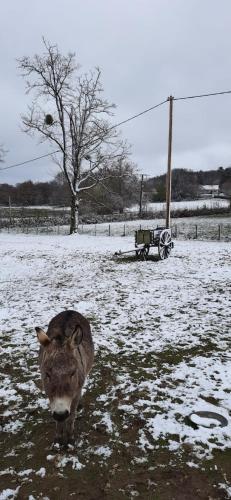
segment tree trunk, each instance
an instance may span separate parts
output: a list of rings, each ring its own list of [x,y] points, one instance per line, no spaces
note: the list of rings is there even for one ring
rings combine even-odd
[[[79,204],[78,195],[76,194],[72,194],[71,203],[71,211],[70,230],[70,234],[76,233],[78,232],[79,216]]]

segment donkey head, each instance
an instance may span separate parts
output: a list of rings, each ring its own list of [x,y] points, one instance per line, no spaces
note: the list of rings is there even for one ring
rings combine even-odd
[[[46,394],[49,399],[51,412],[55,420],[59,421],[63,421],[70,416],[72,402],[74,405],[80,384],[81,370],[79,370],[79,358],[77,355],[78,346],[81,344],[83,335],[81,327],[76,327],[70,336],[66,337],[61,334],[50,338],[41,328],[36,327],[37,336],[41,346],[40,365],[43,386]]]

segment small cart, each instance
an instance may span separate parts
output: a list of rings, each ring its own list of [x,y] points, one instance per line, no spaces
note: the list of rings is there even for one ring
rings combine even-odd
[[[135,248],[131,250],[123,252],[119,251],[114,255],[120,255],[135,252],[136,256],[145,259],[148,255],[151,247],[157,247],[160,260],[168,258],[174,246],[171,236],[171,229],[164,227],[158,227],[152,230],[148,229],[140,229],[135,232]]]

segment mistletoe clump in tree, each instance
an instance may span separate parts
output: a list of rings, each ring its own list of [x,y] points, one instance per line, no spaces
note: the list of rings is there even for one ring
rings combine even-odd
[[[38,133],[42,141],[47,141],[54,146],[55,145],[57,153],[53,155],[53,159],[61,168],[67,181],[71,196],[71,210],[70,233],[78,232],[79,204],[81,193],[94,187],[99,183],[110,177],[110,168],[117,159],[124,160],[128,153],[126,142],[122,141],[116,128],[111,126],[107,118],[113,114],[115,106],[102,97],[103,90],[101,82],[101,73],[99,68],[88,74],[78,76],[79,66],[76,62],[75,54],[62,55],[57,46],[49,43],[43,38],[44,54],[19,59],[19,66],[26,81],[27,93],[33,94],[33,100],[28,109],[28,113],[22,117],[25,133]]]

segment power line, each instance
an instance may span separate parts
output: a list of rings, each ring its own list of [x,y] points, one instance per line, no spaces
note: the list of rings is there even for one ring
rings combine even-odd
[[[206,97],[213,96],[229,94],[231,93],[231,90],[227,90],[229,91],[225,91],[219,92],[209,93],[197,95],[188,96],[175,98],[175,97],[173,98],[175,101],[184,100],[194,99]]]
[[[165,100],[137,114],[111,127],[110,126],[110,130],[128,122],[142,115],[151,111],[152,110],[157,109],[155,108],[159,107],[164,104],[169,100],[167,99],[165,99]]]
[[[170,100],[168,98],[163,101],[151,107],[146,109],[141,112],[130,117],[112,126],[109,130],[111,130],[120,126],[141,116],[161,106]],[[195,95],[180,97],[177,98],[173,97],[173,101],[187,100],[200,98],[220,95],[231,94],[231,90],[227,90],[229,91],[224,91]],[[60,150],[55,150],[55,151],[48,153],[38,157],[33,158],[29,160],[8,166],[0,169],[0,171],[2,171],[6,170],[20,166],[26,165],[27,164],[52,155],[61,152]]]
[[[110,127],[109,130],[111,130],[120,126],[144,114],[149,112],[154,109],[161,106],[162,105],[167,102],[167,99],[137,114]],[[56,153],[60,153],[60,150],[55,150],[55,151],[43,155],[26,161],[8,166],[0,169],[0,171],[1,171],[25,165],[31,162],[37,161],[38,160],[52,155]]]
[[[60,150],[56,150],[51,153],[48,153],[38,157],[33,158],[29,160],[27,160],[23,162],[11,165],[7,167],[1,168],[0,171],[9,169],[14,168],[20,166],[26,165],[27,164],[38,160],[52,155],[58,152],[60,152]]]

